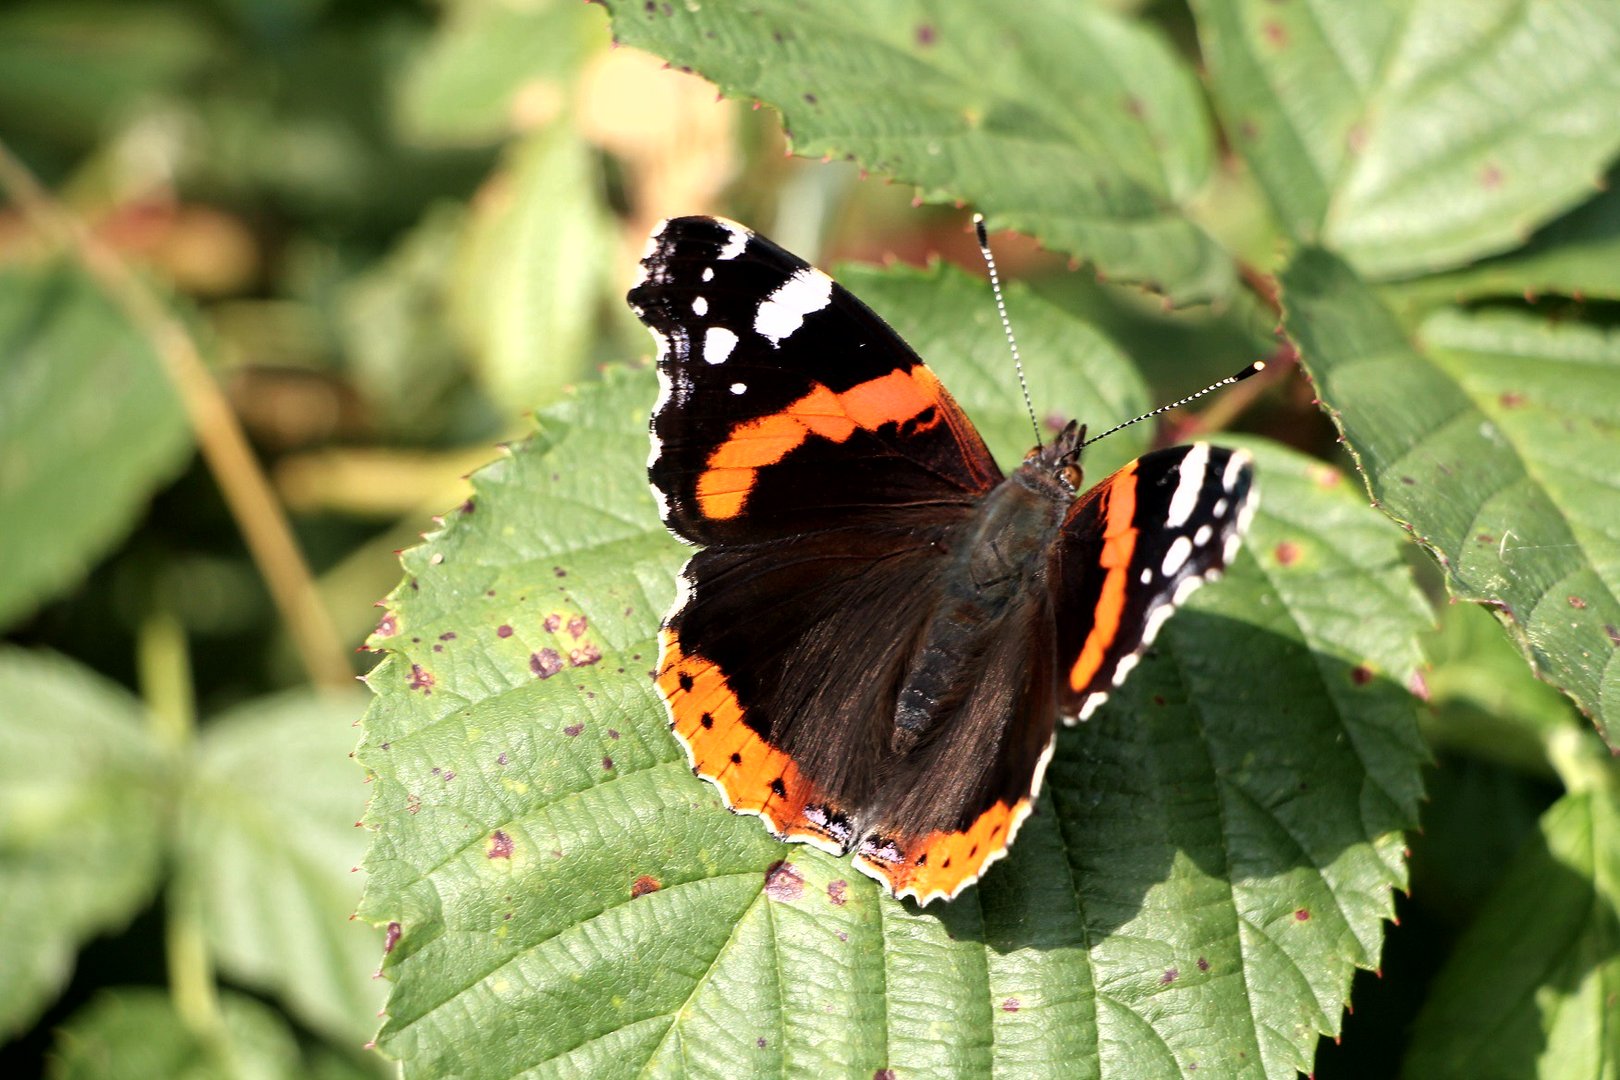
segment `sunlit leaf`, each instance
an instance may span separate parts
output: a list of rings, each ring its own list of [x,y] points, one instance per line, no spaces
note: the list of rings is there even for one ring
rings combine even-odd
[[[557,111],[565,102],[584,58],[604,44],[607,36],[600,15],[575,0],[498,1],[454,5],[429,46],[399,81],[401,121],[411,139],[431,145],[487,143]]]
[[[1426,302],[1459,302],[1482,297],[1562,295],[1579,299],[1620,300],[1620,189],[1612,187],[1537,232],[1523,248],[1452,272],[1403,282],[1395,293],[1398,302],[1408,305]]]
[[[590,149],[566,124],[556,124],[516,145],[506,169],[487,186],[475,205],[450,284],[450,314],[455,327],[473,352],[476,371],[493,399],[507,412],[515,415],[546,401],[585,372],[608,262],[614,254],[615,237],[602,202],[599,169]]]
[[[1620,7],[1604,0],[1528,3],[1517,0],[1366,0],[1352,4],[1280,4],[1267,0],[1193,0],[1199,35],[1227,130],[1269,193],[1279,218],[1298,239],[1333,248],[1370,276],[1404,275],[1445,267],[1517,246],[1535,227],[1588,198],[1620,143]]]
[[[1620,473],[1613,464],[1620,459],[1620,334],[1580,324],[1551,324],[1522,313],[1439,310],[1422,323],[1415,341],[1343,263],[1320,251],[1306,251],[1283,276],[1287,325],[1322,400],[1339,425],[1377,501],[1441,560],[1452,595],[1493,605],[1542,675],[1565,691],[1603,729],[1620,708]]]
[[[643,435],[655,384],[647,371],[617,376],[541,414],[539,435],[473,478],[478,496],[405,560],[407,575],[372,643],[390,654],[369,678],[376,693],[359,756],[374,775],[366,917],[389,928],[392,995],[379,1046],[424,1074],[505,1077],[528,1070],[606,1076],[724,1072],[730,1075],[1049,1074],[1077,1068],[1114,1077],[1204,1071],[1289,1077],[1309,1065],[1318,1032],[1337,1030],[1353,967],[1376,964],[1392,889],[1404,882],[1400,830],[1415,818],[1421,751],[1407,685],[1419,662],[1414,633],[1426,618],[1391,533],[1333,469],[1258,446],[1262,509],[1233,571],[1166,626],[1161,645],[1104,712],[1061,737],[1045,795],[1009,858],[957,901],[924,909],[885,898],[844,860],[772,841],[755,821],[726,814],[711,787],[691,777],[651,687],[655,631],[684,551],[661,530],[646,486]],[[1030,439],[991,308],[959,273],[843,274],[926,354],[1009,466]],[[1053,346],[1027,349],[1040,408],[1116,416],[1120,360],[1083,326],[1019,291],[1010,298],[1024,333]]]
[[[852,158],[874,173],[915,185],[929,202],[969,201],[989,215],[993,225],[1025,231],[1049,246],[1092,261],[1111,278],[1151,283],[1180,302],[1224,295],[1234,279],[1230,261],[1188,214],[1210,173],[1214,140],[1192,72],[1151,28],[1097,5],[1050,0],[1021,4],[1014,19],[997,5],[852,5],[824,0],[769,0],[751,5],[642,3],[637,0],[609,0],[616,38],[693,69],[729,94],[762,100],[781,111],[794,151],[809,157]]]

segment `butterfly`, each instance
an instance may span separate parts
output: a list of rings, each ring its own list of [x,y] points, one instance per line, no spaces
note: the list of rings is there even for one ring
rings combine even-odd
[[[1256,501],[1249,455],[1200,443],[1150,452],[1085,490],[1079,460],[1085,430],[1072,423],[1004,475],[975,428],[932,371],[883,320],[827,275],[737,223],[711,217],[679,217],[661,223],[650,237],[628,302],[656,340],[660,393],[652,413],[649,480],[666,527],[695,550],[680,575],[677,599],[662,625],[656,685],[694,773],[715,785],[730,810],[758,816],[773,835],[845,856],[894,895],[927,902],[955,897],[1007,851],[1039,792],[1060,717],[1071,723],[1088,716],[1126,676],[1177,604],[1232,560]]]

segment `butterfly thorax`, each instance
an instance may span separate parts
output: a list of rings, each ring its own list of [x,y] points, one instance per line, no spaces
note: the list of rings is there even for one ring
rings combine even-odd
[[[1028,614],[1025,608],[1045,595],[1042,587],[1054,539],[1074,494],[1047,461],[1032,457],[986,495],[975,513],[949,543],[951,565],[944,577],[944,587],[897,697],[893,748],[910,749],[951,716],[969,689],[979,661],[1010,618]]]

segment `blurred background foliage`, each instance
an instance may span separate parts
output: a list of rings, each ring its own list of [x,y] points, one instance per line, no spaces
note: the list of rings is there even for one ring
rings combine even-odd
[[[838,163],[792,159],[774,113],[718,98],[712,85],[611,41],[603,9],[571,0],[14,0],[0,10],[0,138],[107,254],[193,339],[228,410],[209,414],[105,278],[89,277],[8,181],[0,239],[0,626],[0,920],[0,1071],[9,1076],[371,1075],[384,1066],[365,1050],[383,994],[371,977],[385,943],[355,921],[363,773],[346,760],[362,695],[336,683],[368,666],[352,649],[377,620],[373,604],[400,579],[394,553],[467,493],[463,476],[527,429],[526,414],[608,365],[639,362],[651,349],[621,297],[650,226],[668,213],[727,212],[814,261],[948,258],[979,270],[964,215]],[[1583,727],[1563,696],[1538,682],[1482,610],[1439,605],[1427,684],[1434,755],[1424,833],[1413,842],[1413,893],[1387,943],[1384,976],[1362,979],[1342,1044],[1322,1048],[1317,1077],[1391,1075],[1425,987],[1559,789],[1548,748]],[[1009,233],[996,241],[1004,268],[1111,335],[1166,400],[1264,355],[1284,362],[1258,393],[1168,425],[1167,440],[1196,424],[1235,425],[1335,459],[1334,433],[1291,368],[1263,288],[1173,310],[1141,290],[1114,287]],[[235,417],[307,562],[328,644],[295,641],[277,607],[275,577],[305,572],[251,549],[227,491],[241,462],[195,452]],[[1254,180],[1235,155],[1222,154],[1200,216],[1263,282],[1282,247]],[[1114,2],[1158,23],[1189,56],[1196,50],[1190,14],[1177,2]],[[1525,300],[1578,306],[1580,317],[1613,322],[1603,305]]]

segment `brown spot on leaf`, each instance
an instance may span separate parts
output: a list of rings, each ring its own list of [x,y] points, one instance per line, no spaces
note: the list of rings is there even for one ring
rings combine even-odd
[[[1174,982],[1179,976],[1179,971],[1175,968],[1167,968],[1161,975],[1159,982],[1163,985],[1167,985]]]
[[[631,885],[630,894],[632,899],[640,897],[661,890],[661,884],[657,878],[649,875],[641,875],[636,878]]]
[[[586,617],[582,614],[571,617],[567,624],[567,629],[570,635],[576,640],[584,633],[588,625]]]
[[[770,865],[765,872],[765,892],[771,899],[786,902],[796,901],[803,895],[804,887],[803,877],[788,860],[778,860]]]
[[[1587,606],[1587,602],[1581,597],[1572,594],[1566,599],[1571,607],[1578,610],[1584,610]]]
[[[1617,647],[1620,647],[1620,629],[1612,624],[1605,624],[1605,630],[1612,643]]]
[[[419,664],[412,664],[408,685],[411,690],[419,690],[429,696],[436,681],[434,676]]]
[[[504,831],[496,830],[491,834],[486,851],[486,857],[490,859],[511,859],[514,848],[513,840]]]
[[[1297,922],[1305,922],[1309,920],[1311,916],[1309,910],[1305,908],[1299,908],[1294,913],[1294,917]]]
[[[454,632],[446,632],[439,635],[439,640],[443,642],[451,641],[457,639],[457,634]]]
[[[566,726],[562,732],[568,737],[576,737],[582,733],[585,725],[582,723],[577,723]]]
[[[602,768],[606,771],[610,771],[614,770],[615,766],[613,759],[609,756],[604,756],[602,759]]]
[[[827,892],[830,902],[836,906],[844,906],[847,902],[847,882],[842,879],[838,879],[828,883]]]
[[[896,1080],[896,1076],[895,1071],[891,1068],[880,1068],[873,1073],[873,1080]]]
[[[1002,1002],[1001,1007],[1004,1012],[1011,1013],[1017,1013],[1021,1007],[1020,999],[1013,997],[1008,997]]]
[[[1358,686],[1363,686],[1368,684],[1373,678],[1373,671],[1365,664],[1356,665],[1351,671],[1350,676],[1352,682]]]
[[[930,24],[919,24],[915,31],[915,40],[918,45],[924,47],[933,45],[937,39],[936,29]]]
[[[503,624],[497,628],[497,636],[504,639],[512,636],[514,632],[513,627],[508,624]]]
[[[401,924],[396,921],[391,921],[386,928],[384,948],[385,954],[391,953],[401,937],[402,931]]]
[[[391,613],[387,613],[381,619],[377,625],[374,636],[383,637],[392,637],[398,632],[397,618]]]
[[[1210,965],[1205,957],[1200,956],[1197,961],[1197,966],[1201,972],[1208,972]]]
[[[561,671],[563,667],[562,656],[554,649],[546,648],[533,653],[530,658],[530,665],[532,673],[542,679],[547,679]]]
[[[556,613],[552,613],[545,618],[542,625],[544,630],[549,633],[555,633],[562,624],[561,616]]]
[[[585,646],[570,651],[569,658],[570,665],[575,667],[592,665],[600,661],[602,657],[600,649],[595,644],[586,644]]]
[[[1274,556],[1279,565],[1286,566],[1292,565],[1299,559],[1301,552],[1299,545],[1290,541],[1284,541],[1277,544],[1274,550]]]
[[[1286,48],[1289,42],[1289,35],[1287,29],[1280,23],[1273,20],[1266,22],[1262,28],[1262,32],[1268,44],[1277,49]]]
[[[1523,394],[1513,391],[1505,391],[1499,397],[1499,402],[1504,409],[1514,409],[1519,408],[1526,404],[1527,399]]]
[[[1504,175],[1500,167],[1493,163],[1489,163],[1483,168],[1480,174],[1480,186],[1486,190],[1494,190],[1502,186]]]

